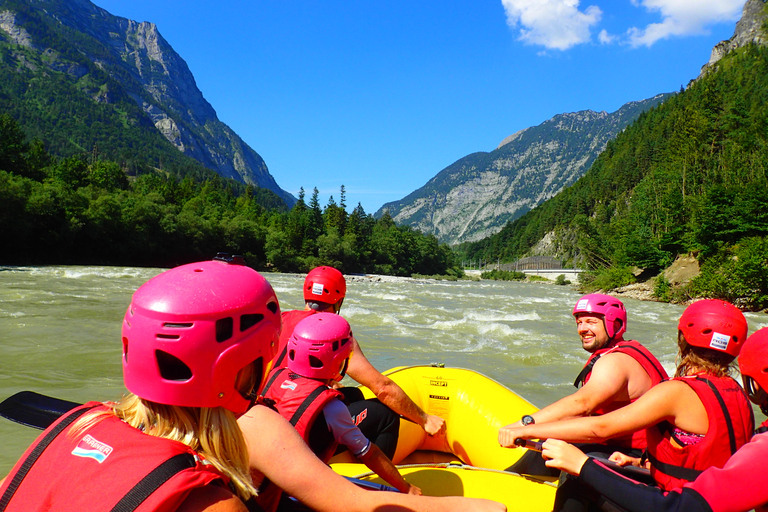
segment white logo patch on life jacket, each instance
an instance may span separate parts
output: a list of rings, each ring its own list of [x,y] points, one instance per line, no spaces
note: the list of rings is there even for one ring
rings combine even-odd
[[[85,435],[76,446],[72,452],[73,455],[86,458],[91,458],[101,463],[112,453],[113,449],[112,447],[95,439],[90,435]]]
[[[281,389],[288,389],[294,392],[297,387],[297,383],[293,381],[289,380],[285,380],[281,385]]]
[[[727,349],[730,340],[730,336],[721,333],[713,332],[712,337],[710,343],[710,347],[717,350],[724,351]]]

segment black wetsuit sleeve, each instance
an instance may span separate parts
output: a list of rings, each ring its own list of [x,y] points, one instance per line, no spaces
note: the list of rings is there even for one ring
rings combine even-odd
[[[666,512],[712,512],[712,508],[700,494],[689,488],[664,493],[660,488],[640,483],[622,476],[590,458],[583,466],[580,477],[583,482],[593,488],[606,498],[630,512],[645,512],[649,511]]]

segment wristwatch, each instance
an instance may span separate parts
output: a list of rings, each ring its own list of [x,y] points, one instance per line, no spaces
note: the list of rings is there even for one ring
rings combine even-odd
[[[521,420],[522,425],[525,426],[535,424],[535,422],[534,418],[530,415],[524,415]]]

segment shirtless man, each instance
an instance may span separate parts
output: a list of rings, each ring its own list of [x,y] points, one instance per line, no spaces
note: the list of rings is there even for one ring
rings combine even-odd
[[[591,354],[587,362],[574,383],[577,391],[500,430],[499,438],[505,437],[507,428],[553,421],[575,417],[602,414],[615,410],[634,401],[656,384],[669,377],[657,359],[642,345],[636,341],[624,340],[623,336],[627,326],[627,313],[622,301],[608,295],[598,294],[588,294],[579,299],[573,309],[578,334],[581,338],[582,348]],[[625,437],[611,439],[610,445],[599,447],[587,447],[587,451],[605,453],[607,457],[616,450],[638,457],[646,445],[644,430]],[[508,469],[521,473],[531,473],[531,468],[527,467],[535,457],[531,454]],[[542,460],[537,454],[534,459]]]

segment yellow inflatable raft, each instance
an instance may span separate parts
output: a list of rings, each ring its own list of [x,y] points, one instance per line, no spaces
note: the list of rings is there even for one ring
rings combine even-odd
[[[440,416],[446,420],[446,435],[430,437],[417,425],[405,420],[401,421],[398,445],[393,461],[407,481],[421,488],[424,494],[436,496],[457,495],[492,499],[506,504],[509,511],[548,512],[552,510],[556,486],[554,482],[503,471],[522,456],[524,449],[506,449],[498,445],[497,436],[499,427],[518,421],[523,415],[535,411],[536,407],[509,389],[489,378],[471,370],[438,366],[397,367],[384,373],[392,379],[427,413]],[[352,462],[349,455],[341,454],[331,460],[331,467],[342,475],[380,483],[384,483],[364,465]],[[374,396],[369,390],[362,388],[366,397]]]

